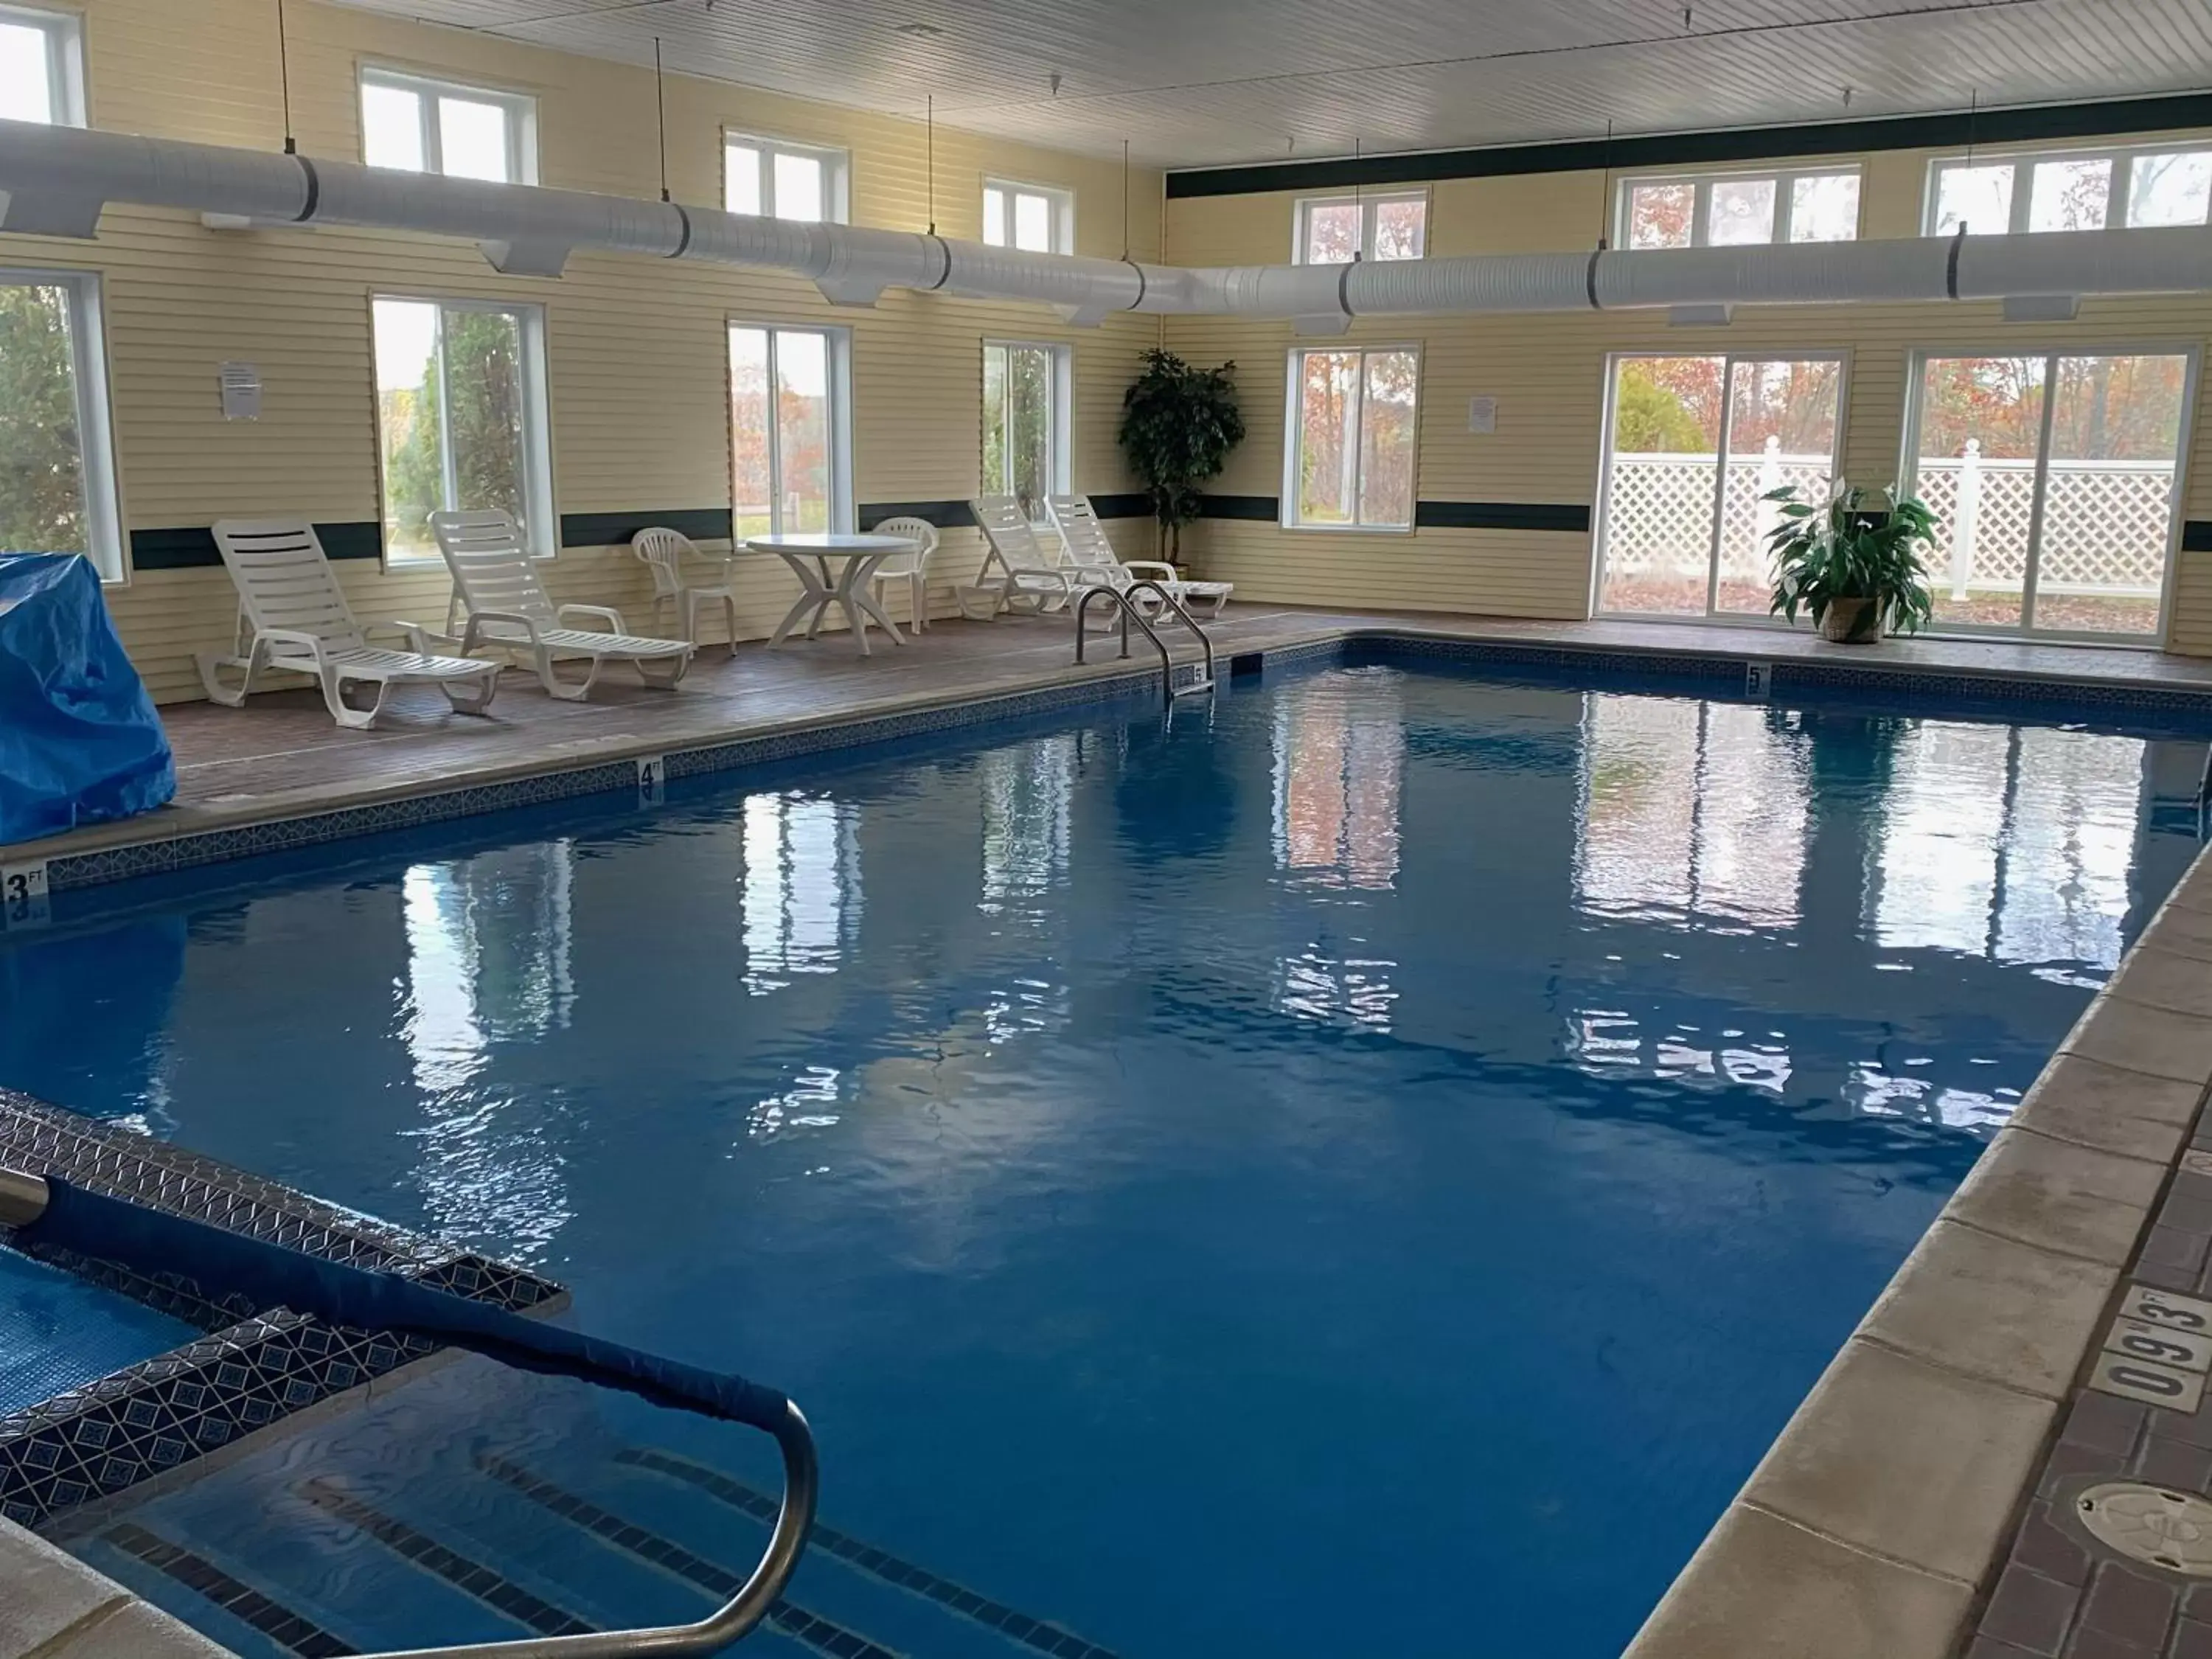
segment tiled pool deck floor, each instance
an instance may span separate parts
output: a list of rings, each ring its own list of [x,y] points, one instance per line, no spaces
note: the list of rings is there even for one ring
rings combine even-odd
[[[2128,1473],[2180,1493],[2212,1493],[2212,1400],[2148,1406],[2088,1386],[2126,1312],[2167,1320],[2139,1296],[2212,1297],[2212,1126],[2199,1122],[2212,1072],[2212,865],[2200,859],[1753,1475],[1630,1650],[1643,1659],[2212,1659],[2212,1579],[2125,1563],[2083,1529],[2075,1509],[2083,1486]],[[151,854],[190,836],[220,838],[219,857],[254,851],[253,829],[327,814],[333,835],[374,830],[386,805],[469,791],[473,811],[509,803],[513,785],[556,774],[603,789],[636,758],[764,739],[1058,689],[1127,672],[1103,640],[1079,670],[1064,621],[937,624],[910,647],[860,659],[845,638],[706,653],[678,694],[608,686],[588,704],[556,702],[511,672],[490,720],[448,714],[436,692],[402,699],[385,730],[340,732],[311,692],[274,693],[241,711],[194,705],[164,711],[180,768],[179,805],[156,815],[0,851],[0,867],[52,859],[82,885],[163,865]],[[1833,665],[1901,675],[2057,684],[2088,701],[2124,692],[2212,696],[2212,664],[2142,652],[1972,641],[1895,641],[1875,649],[1830,646],[1802,634],[1712,625],[1534,622],[1239,606],[1212,630],[1218,656],[1277,653],[1369,633],[1702,661],[1723,696],[1736,660],[1773,664],[1783,681]],[[0,1520],[0,1656],[215,1652],[89,1570]]]

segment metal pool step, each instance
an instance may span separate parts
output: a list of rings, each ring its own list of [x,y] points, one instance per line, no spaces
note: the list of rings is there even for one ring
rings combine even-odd
[[[754,1540],[774,1522],[776,1498],[714,1465],[663,1449],[617,1443],[577,1473],[555,1474],[533,1460],[542,1455],[479,1445],[463,1478],[434,1492],[378,1490],[385,1483],[316,1473],[296,1480],[258,1516],[252,1535],[204,1545],[157,1514],[112,1522],[98,1533],[99,1564],[243,1654],[315,1659],[380,1650],[377,1603],[418,1600],[405,1586],[418,1582],[455,1642],[562,1637],[605,1627],[613,1601],[629,1617],[647,1601],[678,1617],[728,1599],[744,1578]],[[921,1659],[978,1653],[977,1636],[1011,1659],[1117,1659],[1111,1650],[834,1528],[817,1523],[801,1602],[784,1596],[743,1651],[849,1659]],[[323,1528],[303,1541],[324,1573],[288,1589],[286,1564],[301,1559],[301,1520],[312,1514]],[[331,1574],[332,1545],[375,1558]]]

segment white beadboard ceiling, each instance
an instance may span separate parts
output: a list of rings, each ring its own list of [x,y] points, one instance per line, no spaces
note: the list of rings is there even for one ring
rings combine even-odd
[[[1118,156],[1126,138],[1140,164],[1170,167],[1314,158],[1372,151],[1495,144],[1636,134],[1951,110],[2193,90],[2212,84],[2212,7],[2204,0],[349,0],[352,4],[588,55],[650,64],[657,35],[670,70],[919,118],[928,94],[945,125],[1063,149]]]

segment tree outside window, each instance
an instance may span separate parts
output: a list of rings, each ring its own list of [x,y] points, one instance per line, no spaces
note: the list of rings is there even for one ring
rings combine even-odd
[[[1291,370],[1297,434],[1289,523],[1303,527],[1410,528],[1413,520],[1419,364],[1417,353],[1401,348],[1378,349],[1323,349],[1293,353]]]

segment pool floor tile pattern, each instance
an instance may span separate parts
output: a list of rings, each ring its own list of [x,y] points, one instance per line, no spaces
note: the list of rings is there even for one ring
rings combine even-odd
[[[2128,1560],[2094,1540],[2073,1516],[2075,1501],[2085,1487],[2108,1480],[2135,1480],[2172,1491],[2212,1497],[2212,1395],[2185,1413],[2084,1388],[2077,1391],[2032,1492],[1966,1659],[2212,1659],[2212,1578],[2196,1578]],[[2212,1150],[2212,1116],[2200,1117],[2191,1146],[2147,1230],[2127,1283],[2180,1296],[2212,1297],[2212,1175],[2188,1166]]]
[[[301,1615],[287,1608],[199,1555],[132,1523],[124,1522],[101,1534],[105,1540],[142,1561],[303,1659],[343,1659],[360,1651]]]

